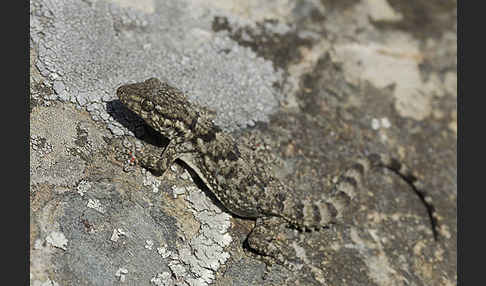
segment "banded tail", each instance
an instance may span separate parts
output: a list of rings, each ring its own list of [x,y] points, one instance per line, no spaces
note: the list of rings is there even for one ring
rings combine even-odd
[[[325,199],[311,201],[310,199],[300,200],[288,198],[281,204],[280,215],[287,219],[293,225],[307,229],[314,229],[321,228],[336,222],[341,217],[344,211],[361,187],[363,178],[370,168],[375,167],[383,167],[392,171],[401,177],[405,182],[409,184],[425,206],[427,210],[431,223],[434,239],[438,240],[438,232],[439,224],[435,208],[432,203],[432,199],[423,188],[423,184],[406,165],[402,164],[398,160],[385,155],[372,154],[366,158],[361,158],[353,165],[342,174],[332,188],[329,198]]]

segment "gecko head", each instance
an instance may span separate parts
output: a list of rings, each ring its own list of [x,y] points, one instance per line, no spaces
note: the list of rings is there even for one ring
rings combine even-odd
[[[132,111],[138,115],[148,123],[152,127],[165,134],[164,130],[168,130],[174,128],[174,124],[183,124],[189,126],[194,118],[194,111],[184,94],[179,90],[156,78],[150,78],[142,82],[120,86],[117,90],[117,96],[122,103]]]
[[[156,78],[150,78],[142,82],[120,86],[117,90],[117,96],[121,102],[131,110],[146,120],[150,117],[153,117],[154,113],[159,116],[168,119],[186,112],[187,99],[181,91]]]
[[[143,82],[128,84],[121,86],[117,90],[117,96],[122,103],[131,110],[140,116],[145,117],[145,113],[154,111],[153,110],[156,98],[156,94],[162,83],[157,78],[151,78]]]

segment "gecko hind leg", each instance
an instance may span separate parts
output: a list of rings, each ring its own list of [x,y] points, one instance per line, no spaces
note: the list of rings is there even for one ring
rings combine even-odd
[[[280,217],[271,216],[273,217],[268,217],[258,218],[253,229],[249,234],[247,238],[248,247],[254,252],[256,252],[269,268],[275,263],[281,265],[290,270],[294,270],[299,267],[290,261],[296,259],[296,252],[289,246],[287,241],[284,236],[285,229],[287,228],[287,224],[285,220]]]

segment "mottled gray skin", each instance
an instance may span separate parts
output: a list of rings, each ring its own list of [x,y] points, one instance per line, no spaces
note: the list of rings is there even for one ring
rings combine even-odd
[[[229,134],[224,132],[212,122],[204,109],[200,106],[190,103],[181,91],[155,78],[151,78],[143,82],[125,85],[118,88],[117,94],[122,103],[142,118],[154,129],[171,141],[163,152],[154,150],[140,156],[139,162],[145,167],[163,174],[174,160],[181,159],[193,169],[229,212],[241,217],[256,219],[256,225],[248,238],[249,246],[261,254],[271,257],[281,264],[286,264],[286,260],[275,238],[283,225],[290,225],[299,229],[319,229],[337,221],[342,215],[343,211],[353,198],[367,170],[373,166],[386,167],[400,175],[404,180],[410,184],[426,206],[436,235],[437,220],[431,200],[421,188],[421,184],[405,165],[401,164],[396,160],[383,155],[374,155],[358,160],[357,163],[343,173],[331,190],[323,191],[323,197],[319,199],[301,198],[296,197],[294,192],[279,181],[265,164],[252,156],[250,148],[239,143]]]

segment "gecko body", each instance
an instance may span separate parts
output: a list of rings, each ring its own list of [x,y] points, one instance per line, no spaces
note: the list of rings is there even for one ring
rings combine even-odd
[[[138,115],[150,126],[169,140],[168,146],[162,151],[145,154],[139,160],[143,166],[162,174],[177,159],[184,161],[201,179],[229,213],[242,217],[256,220],[256,225],[248,238],[249,246],[258,252],[284,263],[285,259],[273,242],[272,236],[276,236],[279,228],[284,224],[300,229],[318,229],[337,222],[348,205],[355,196],[367,171],[374,166],[385,167],[400,175],[415,191],[427,208],[435,236],[437,225],[435,210],[430,198],[422,188],[422,184],[405,165],[394,159],[384,155],[373,155],[359,159],[348,169],[344,171],[330,190],[323,191],[326,195],[321,198],[302,198],[275,177],[264,162],[258,162],[252,154],[251,148],[240,143],[212,122],[206,111],[199,105],[191,103],[181,91],[155,78],[151,78],[143,82],[124,85],[117,89],[117,95],[121,102]]]

